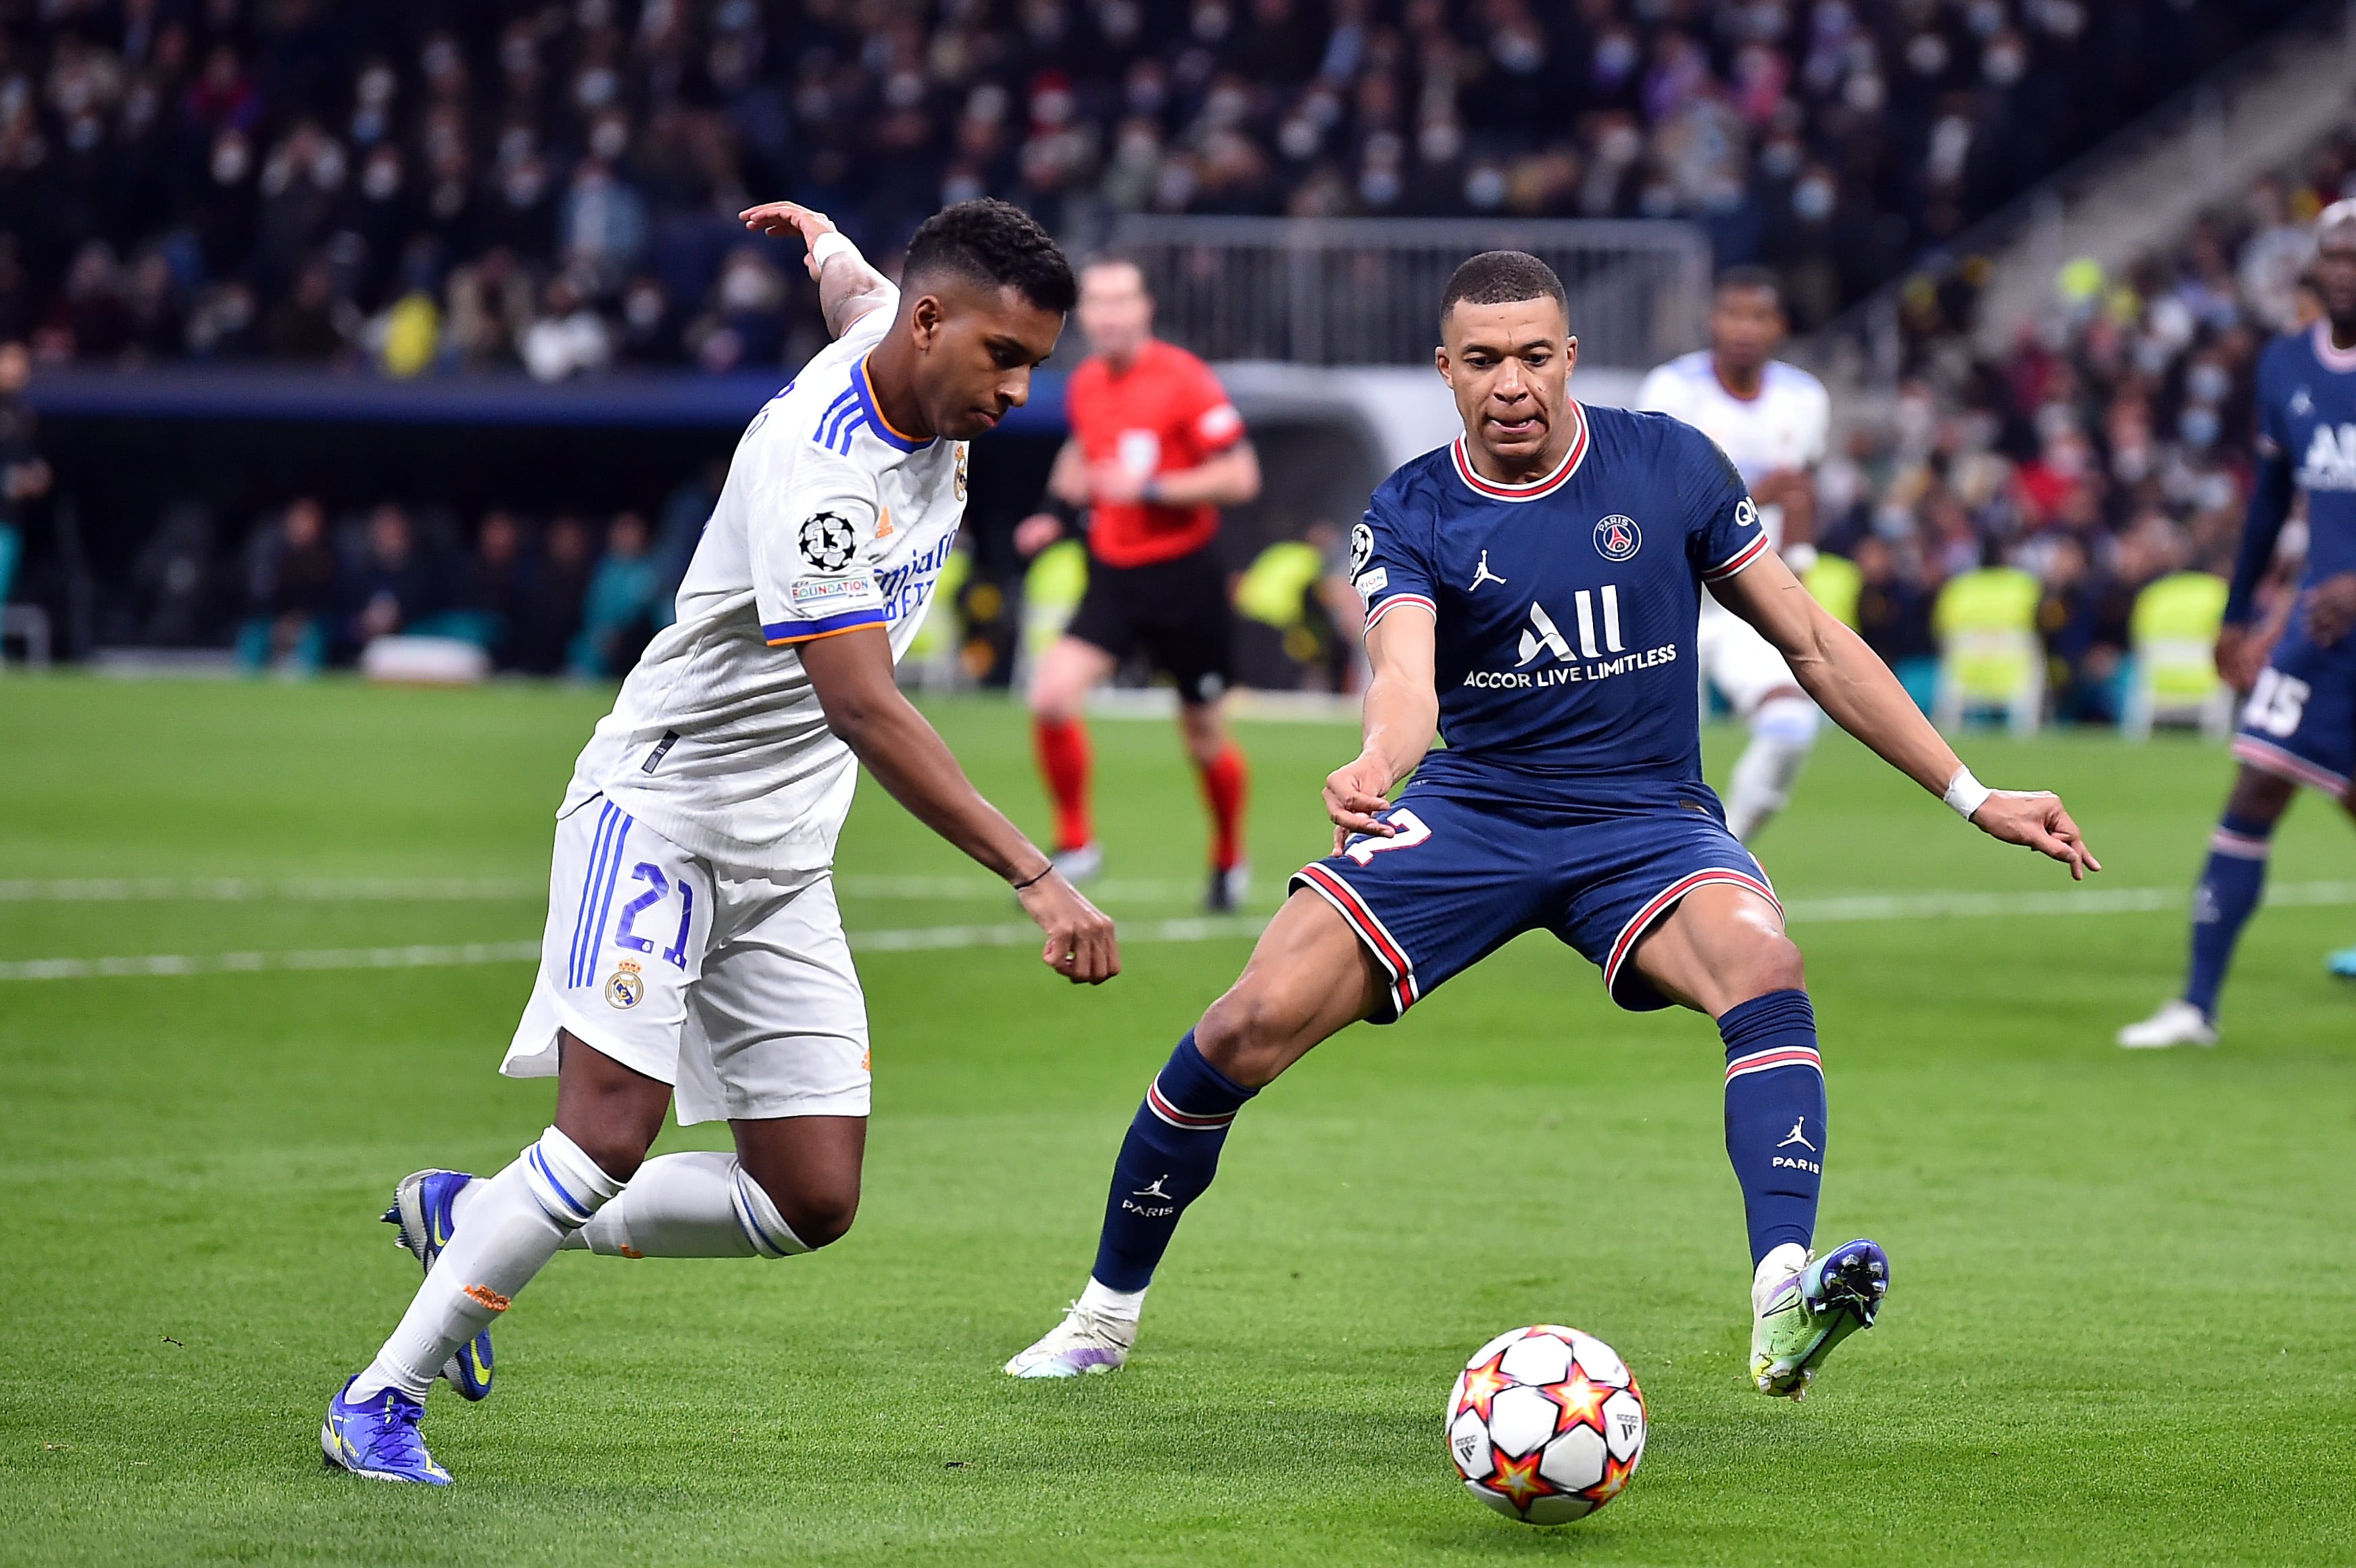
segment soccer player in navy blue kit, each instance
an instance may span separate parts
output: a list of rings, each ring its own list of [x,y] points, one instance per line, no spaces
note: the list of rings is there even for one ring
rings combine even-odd
[[[2241,765],[2194,895],[2190,962],[2184,991],[2147,1019],[2120,1030],[2116,1043],[2130,1049],[2216,1045],[2218,1000],[2241,929],[2260,903],[2273,832],[2302,784],[2347,803],[2356,762],[2356,200],[2329,207],[2317,220],[2315,275],[2327,314],[2309,329],[2276,339],[2261,357],[2257,376],[2257,469],[2217,650],[2218,670],[2231,685],[2250,691],[2233,750]],[[2254,671],[2249,629],[2255,588],[2272,564],[2279,537],[2298,490],[2306,491],[2308,542],[2297,603],[2266,667]],[[2356,950],[2333,956],[2334,972],[2356,975]]]
[[[1980,787],[1876,656],[1812,599],[1773,552],[1736,469],[1705,435],[1669,416],[1582,407],[1567,390],[1576,354],[1562,284],[1537,257],[1492,251],[1458,268],[1442,299],[1438,370],[1454,392],[1465,434],[1391,475],[1353,535],[1353,579],[1368,606],[1364,750],[1325,783],[1336,853],[1302,869],[1240,978],[1183,1039],[1150,1088],[1118,1156],[1093,1277],[1061,1324],[1006,1366],[1017,1377],[1066,1377],[1118,1368],[1132,1346],[1144,1292],[1185,1208],[1208,1187],[1230,1122],[1252,1097],[1317,1044],[1359,1019],[1384,1024],[1515,936],[1543,928],[1588,956],[1623,1008],[1690,1007],[1716,1018],[1726,1047],[1726,1144],[1745,1197],[1753,1267],[1751,1377],[1761,1391],[1796,1399],[1833,1346],[1872,1320],[1889,1279],[1882,1249],[1861,1240],[1812,1257],[1826,1103],[1811,1004],[1772,890],[1702,779],[1693,658],[1703,586],[1761,630],[1825,712],[1985,832],[2085,871],[2100,869],[2056,796]]]

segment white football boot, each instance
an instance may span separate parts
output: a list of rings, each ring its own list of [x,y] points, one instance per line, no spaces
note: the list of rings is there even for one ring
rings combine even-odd
[[[2116,1036],[2116,1045],[2128,1049],[2159,1049],[2189,1045],[2211,1048],[2218,1043],[2219,1032],[2198,1006],[2179,998],[2165,1002],[2148,1019],[2123,1027]]]
[[[1138,1326],[1137,1320],[1119,1318],[1084,1307],[1075,1301],[1061,1322],[1044,1337],[1005,1363],[1004,1373],[1019,1379],[1065,1379],[1108,1372],[1120,1368],[1133,1344]]]

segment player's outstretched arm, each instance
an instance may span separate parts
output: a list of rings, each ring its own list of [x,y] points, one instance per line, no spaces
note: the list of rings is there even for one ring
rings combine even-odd
[[[1933,794],[1940,796],[1992,837],[2026,846],[2070,866],[2074,880],[2101,868],[2058,796],[2047,791],[1987,790],[1978,785],[1882,660],[1853,631],[1825,611],[1773,552],[1765,552],[1736,575],[1712,586],[1723,604],[1753,625],[1783,654],[1801,685],[1836,722]]]
[[[870,627],[802,642],[798,649],[833,732],[850,746],[873,776],[920,821],[966,854],[1016,886],[1023,908],[1047,935],[1042,961],[1074,983],[1096,984],[1119,972],[1113,922],[1054,871],[1049,858],[975,789],[946,744],[896,688],[888,640],[880,628]]]
[[[826,215],[788,200],[755,206],[740,213],[740,220],[753,231],[773,235],[798,234],[807,244],[806,268],[819,286],[821,310],[830,335],[838,338],[868,311],[894,302],[894,286],[871,265]]]
[[[1386,808],[1389,790],[1418,766],[1437,736],[1438,701],[1435,682],[1436,624],[1431,613],[1415,605],[1398,605],[1366,632],[1366,647],[1372,672],[1364,704],[1362,751],[1356,758],[1328,776],[1323,792],[1325,805],[1334,827],[1336,854],[1354,833],[1393,834],[1393,827],[1372,814]]]

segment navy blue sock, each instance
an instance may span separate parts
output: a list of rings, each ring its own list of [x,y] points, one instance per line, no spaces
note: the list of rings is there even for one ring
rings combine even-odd
[[[1150,1087],[1117,1158],[1093,1279],[1108,1289],[1129,1292],[1145,1289],[1171,1240],[1183,1210],[1210,1186],[1230,1123],[1240,1107],[1258,1091],[1236,1084],[1204,1059],[1190,1029]]]
[[[1805,991],[1787,988],[1759,996],[1728,1010],[1718,1021],[1726,1047],[1725,1132],[1728,1155],[1742,1188],[1753,1264],[1786,1240],[1807,1248],[1813,1240],[1826,1136],[1826,1101],[1812,1004]]]
[[[2184,997],[2213,1021],[2219,997],[2240,932],[2261,899],[2274,824],[2253,822],[2228,811],[2212,835],[2210,854],[2193,897],[2190,966]]]

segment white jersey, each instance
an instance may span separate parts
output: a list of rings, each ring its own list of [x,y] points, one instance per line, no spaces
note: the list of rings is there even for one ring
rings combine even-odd
[[[874,401],[864,361],[895,317],[896,293],[813,359],[749,424],[678,595],[678,619],[652,640],[578,760],[561,816],[602,793],[683,850],[728,865],[773,874],[827,867],[855,789],[857,768],[850,749],[831,733],[796,648],[807,640],[875,625],[885,628],[895,661],[912,643],[960,524],[967,493],[967,444],[908,439],[893,430]]]
[[[1700,429],[1720,446],[1750,486],[1777,470],[1813,470],[1826,456],[1830,415],[1829,396],[1818,379],[1794,365],[1772,360],[1764,368],[1760,393],[1747,401],[1729,392],[1718,376],[1710,351],[1700,350],[1679,357],[1653,370],[1641,383],[1634,404],[1640,410],[1665,413]],[[1781,507],[1762,507],[1762,519],[1774,548],[1782,549]]]

